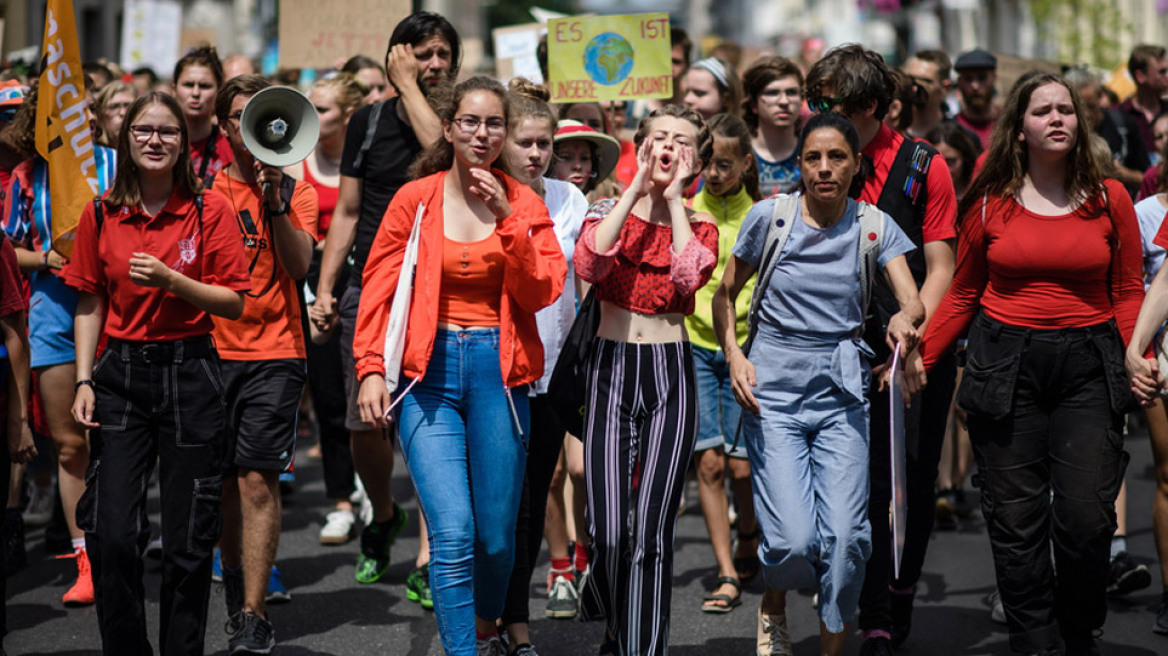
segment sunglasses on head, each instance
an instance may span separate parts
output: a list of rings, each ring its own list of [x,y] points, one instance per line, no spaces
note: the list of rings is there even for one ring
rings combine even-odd
[[[820,96],[808,99],[808,106],[813,112],[820,113],[830,112],[836,106],[842,103],[844,99],[841,97],[833,97]]]

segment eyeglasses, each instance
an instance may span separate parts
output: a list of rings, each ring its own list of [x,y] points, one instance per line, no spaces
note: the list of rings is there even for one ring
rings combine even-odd
[[[484,120],[476,116],[463,116],[452,119],[454,123],[458,125],[461,131],[465,134],[474,134],[478,132],[479,127],[485,125],[488,135],[495,136],[500,136],[506,134],[506,123],[503,119],[495,118]]]
[[[178,141],[181,135],[181,129],[176,126],[166,126],[132,125],[129,128],[131,136],[139,143],[145,143],[149,142],[153,135],[157,133],[161,142],[170,144]]]
[[[809,108],[814,112],[819,113],[823,113],[831,111],[836,106],[843,102],[844,98],[840,97],[829,97],[821,96],[808,99]]]
[[[228,115],[227,118],[229,121],[233,121],[239,123],[241,119],[242,115],[242,110],[240,110]]]

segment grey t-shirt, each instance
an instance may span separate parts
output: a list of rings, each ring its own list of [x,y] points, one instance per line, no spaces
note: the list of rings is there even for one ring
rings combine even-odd
[[[844,217],[828,229],[814,228],[801,219],[801,207],[791,219],[793,225],[759,308],[759,325],[778,326],[781,332],[827,340],[844,338],[856,332],[863,322],[860,282],[858,203],[849,199]],[[762,254],[775,200],[767,199],[755,205],[745,218],[732,253],[757,270],[761,263]],[[877,260],[882,268],[894,258],[914,250],[914,245],[894,221],[885,213],[883,238]]]

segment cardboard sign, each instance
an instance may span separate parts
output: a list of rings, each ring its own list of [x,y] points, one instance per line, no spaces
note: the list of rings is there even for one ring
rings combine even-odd
[[[279,16],[279,66],[285,68],[315,68],[332,66],[357,54],[364,54],[380,61],[384,56],[390,36],[398,23],[410,14],[412,4],[407,0],[281,0]]]
[[[671,97],[673,93],[672,78],[670,29],[667,12],[631,15],[562,18],[548,21],[549,70],[551,98],[554,102],[583,102],[605,100],[628,100]]]
[[[75,240],[75,230],[83,210],[99,192],[99,186],[93,141],[86,112],[87,98],[76,31],[72,0],[48,0],[41,63],[42,71],[36,120],[36,151],[47,161],[49,183],[53,250],[67,257],[71,256]]]
[[[497,28],[492,31],[495,55],[497,77],[504,82],[514,77],[523,77],[538,85],[544,81],[538,64],[537,51],[540,36],[543,26],[538,23],[531,23]]]
[[[182,5],[176,0],[126,0],[122,33],[121,62],[126,71],[148,66],[163,76],[169,75],[179,58],[180,36],[182,29]],[[210,31],[208,42],[214,43],[214,32]]]

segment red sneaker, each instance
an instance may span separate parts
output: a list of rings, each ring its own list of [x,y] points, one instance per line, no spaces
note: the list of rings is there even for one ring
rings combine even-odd
[[[70,555],[59,556],[59,558],[74,558],[77,565],[77,579],[71,588],[63,595],[62,600],[65,606],[72,607],[90,605],[95,603],[95,595],[89,559],[85,550],[81,549]]]

